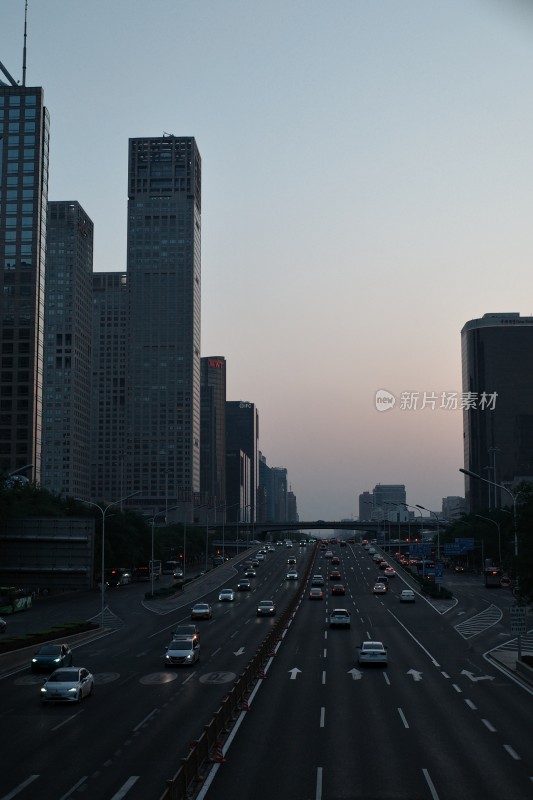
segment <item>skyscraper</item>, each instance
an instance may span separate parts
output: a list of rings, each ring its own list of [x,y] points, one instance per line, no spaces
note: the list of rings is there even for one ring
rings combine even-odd
[[[250,462],[249,470],[250,484],[250,491],[249,510],[244,509],[245,519],[255,522],[256,518],[255,510],[256,508],[259,471],[259,425],[258,412],[254,403],[243,401],[226,401],[226,445],[227,453],[241,451],[246,454]]]
[[[19,86],[6,70],[1,68],[9,83],[0,82],[0,262],[1,266],[0,321],[1,383],[0,396],[0,469],[12,471],[28,466],[25,476],[36,481],[41,479],[43,347],[44,341],[45,259],[48,177],[49,121],[42,88],[23,85]]]
[[[520,317],[519,313],[488,313],[481,318],[468,321],[461,331],[463,385],[464,468],[498,484],[513,487],[523,479],[533,480],[533,317]],[[471,513],[511,503],[508,493],[483,481],[465,476],[466,505]]]
[[[127,275],[123,272],[95,272],[93,276],[93,308],[91,406],[91,498],[97,502],[114,502],[128,494],[125,483],[126,451],[125,447],[126,379],[126,361],[128,326],[128,315]]]
[[[129,141],[129,181],[127,255],[129,306],[129,331],[126,409],[127,435],[125,446],[126,492],[139,492],[131,503],[155,510],[174,505],[188,493],[198,492],[200,488],[200,309],[201,275],[201,158],[194,138],[169,135],[158,138],[134,138]]]
[[[226,502],[226,423],[226,360],[221,356],[201,357],[201,407],[200,484],[201,492],[208,498],[207,502],[221,506]]]
[[[45,337],[43,383],[42,465],[41,484],[46,488],[57,493],[89,500],[91,496],[90,487],[90,446],[91,442],[90,411],[92,314],[93,223],[78,202],[48,202],[45,307]]]

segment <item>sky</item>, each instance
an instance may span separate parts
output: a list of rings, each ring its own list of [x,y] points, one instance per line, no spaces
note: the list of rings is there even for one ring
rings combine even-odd
[[[301,520],[358,518],[358,495],[379,483],[405,484],[408,503],[439,511],[445,495],[464,495],[462,435],[460,330],[467,321],[492,311],[532,314],[533,190],[533,10],[526,0],[152,0],[29,0],[26,85],[43,86],[51,121],[49,200],[78,200],[95,223],[95,271],[126,270],[127,170],[128,138],[169,134],[195,137],[202,157],[202,356],[222,355],[227,359],[228,399],[254,402],[259,410],[260,448],[270,466],[286,466]],[[0,0],[0,61],[16,80],[22,80],[24,0]],[[392,393],[396,403],[376,404],[376,392]],[[458,408],[441,407],[455,394]]]

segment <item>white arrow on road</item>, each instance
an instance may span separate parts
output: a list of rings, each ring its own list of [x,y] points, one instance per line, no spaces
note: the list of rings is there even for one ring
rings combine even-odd
[[[289,672],[291,676],[291,680],[297,679],[296,678],[298,673],[301,673],[301,670],[297,668],[292,668],[294,669],[289,670]]]
[[[415,669],[411,669],[406,673],[412,675],[413,678],[415,682],[421,681],[422,679],[422,674],[424,673],[414,670]]]
[[[234,655],[237,656],[242,655],[244,652],[244,647],[240,647],[238,651],[234,651]]]
[[[477,682],[481,680],[494,680],[494,677],[489,675],[475,676],[472,672],[464,670],[460,674],[465,675],[473,682]]]
[[[353,668],[347,672],[352,675],[353,680],[360,680],[362,677],[362,672],[356,669],[357,668]]]

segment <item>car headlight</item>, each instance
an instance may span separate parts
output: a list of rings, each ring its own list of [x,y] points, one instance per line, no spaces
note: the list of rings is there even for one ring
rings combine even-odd
[[[72,687],[68,689],[68,693],[75,693],[77,692],[77,688],[76,687]]]
[[[192,654],[188,654],[186,657],[186,660],[191,660],[192,658]]]
[[[54,663],[60,663],[61,660],[59,656],[58,658],[56,658],[54,659]]]
[[[32,663],[37,663],[37,658],[32,658]]]
[[[43,686],[40,691],[41,691],[41,694],[46,694],[47,692],[47,688]]]

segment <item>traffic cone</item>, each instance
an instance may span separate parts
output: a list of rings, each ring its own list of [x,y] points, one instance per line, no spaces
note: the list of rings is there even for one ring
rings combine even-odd
[[[217,763],[225,763],[225,759],[223,755],[222,748],[222,743],[217,741],[216,746],[216,751],[215,756],[210,759],[212,762]]]

